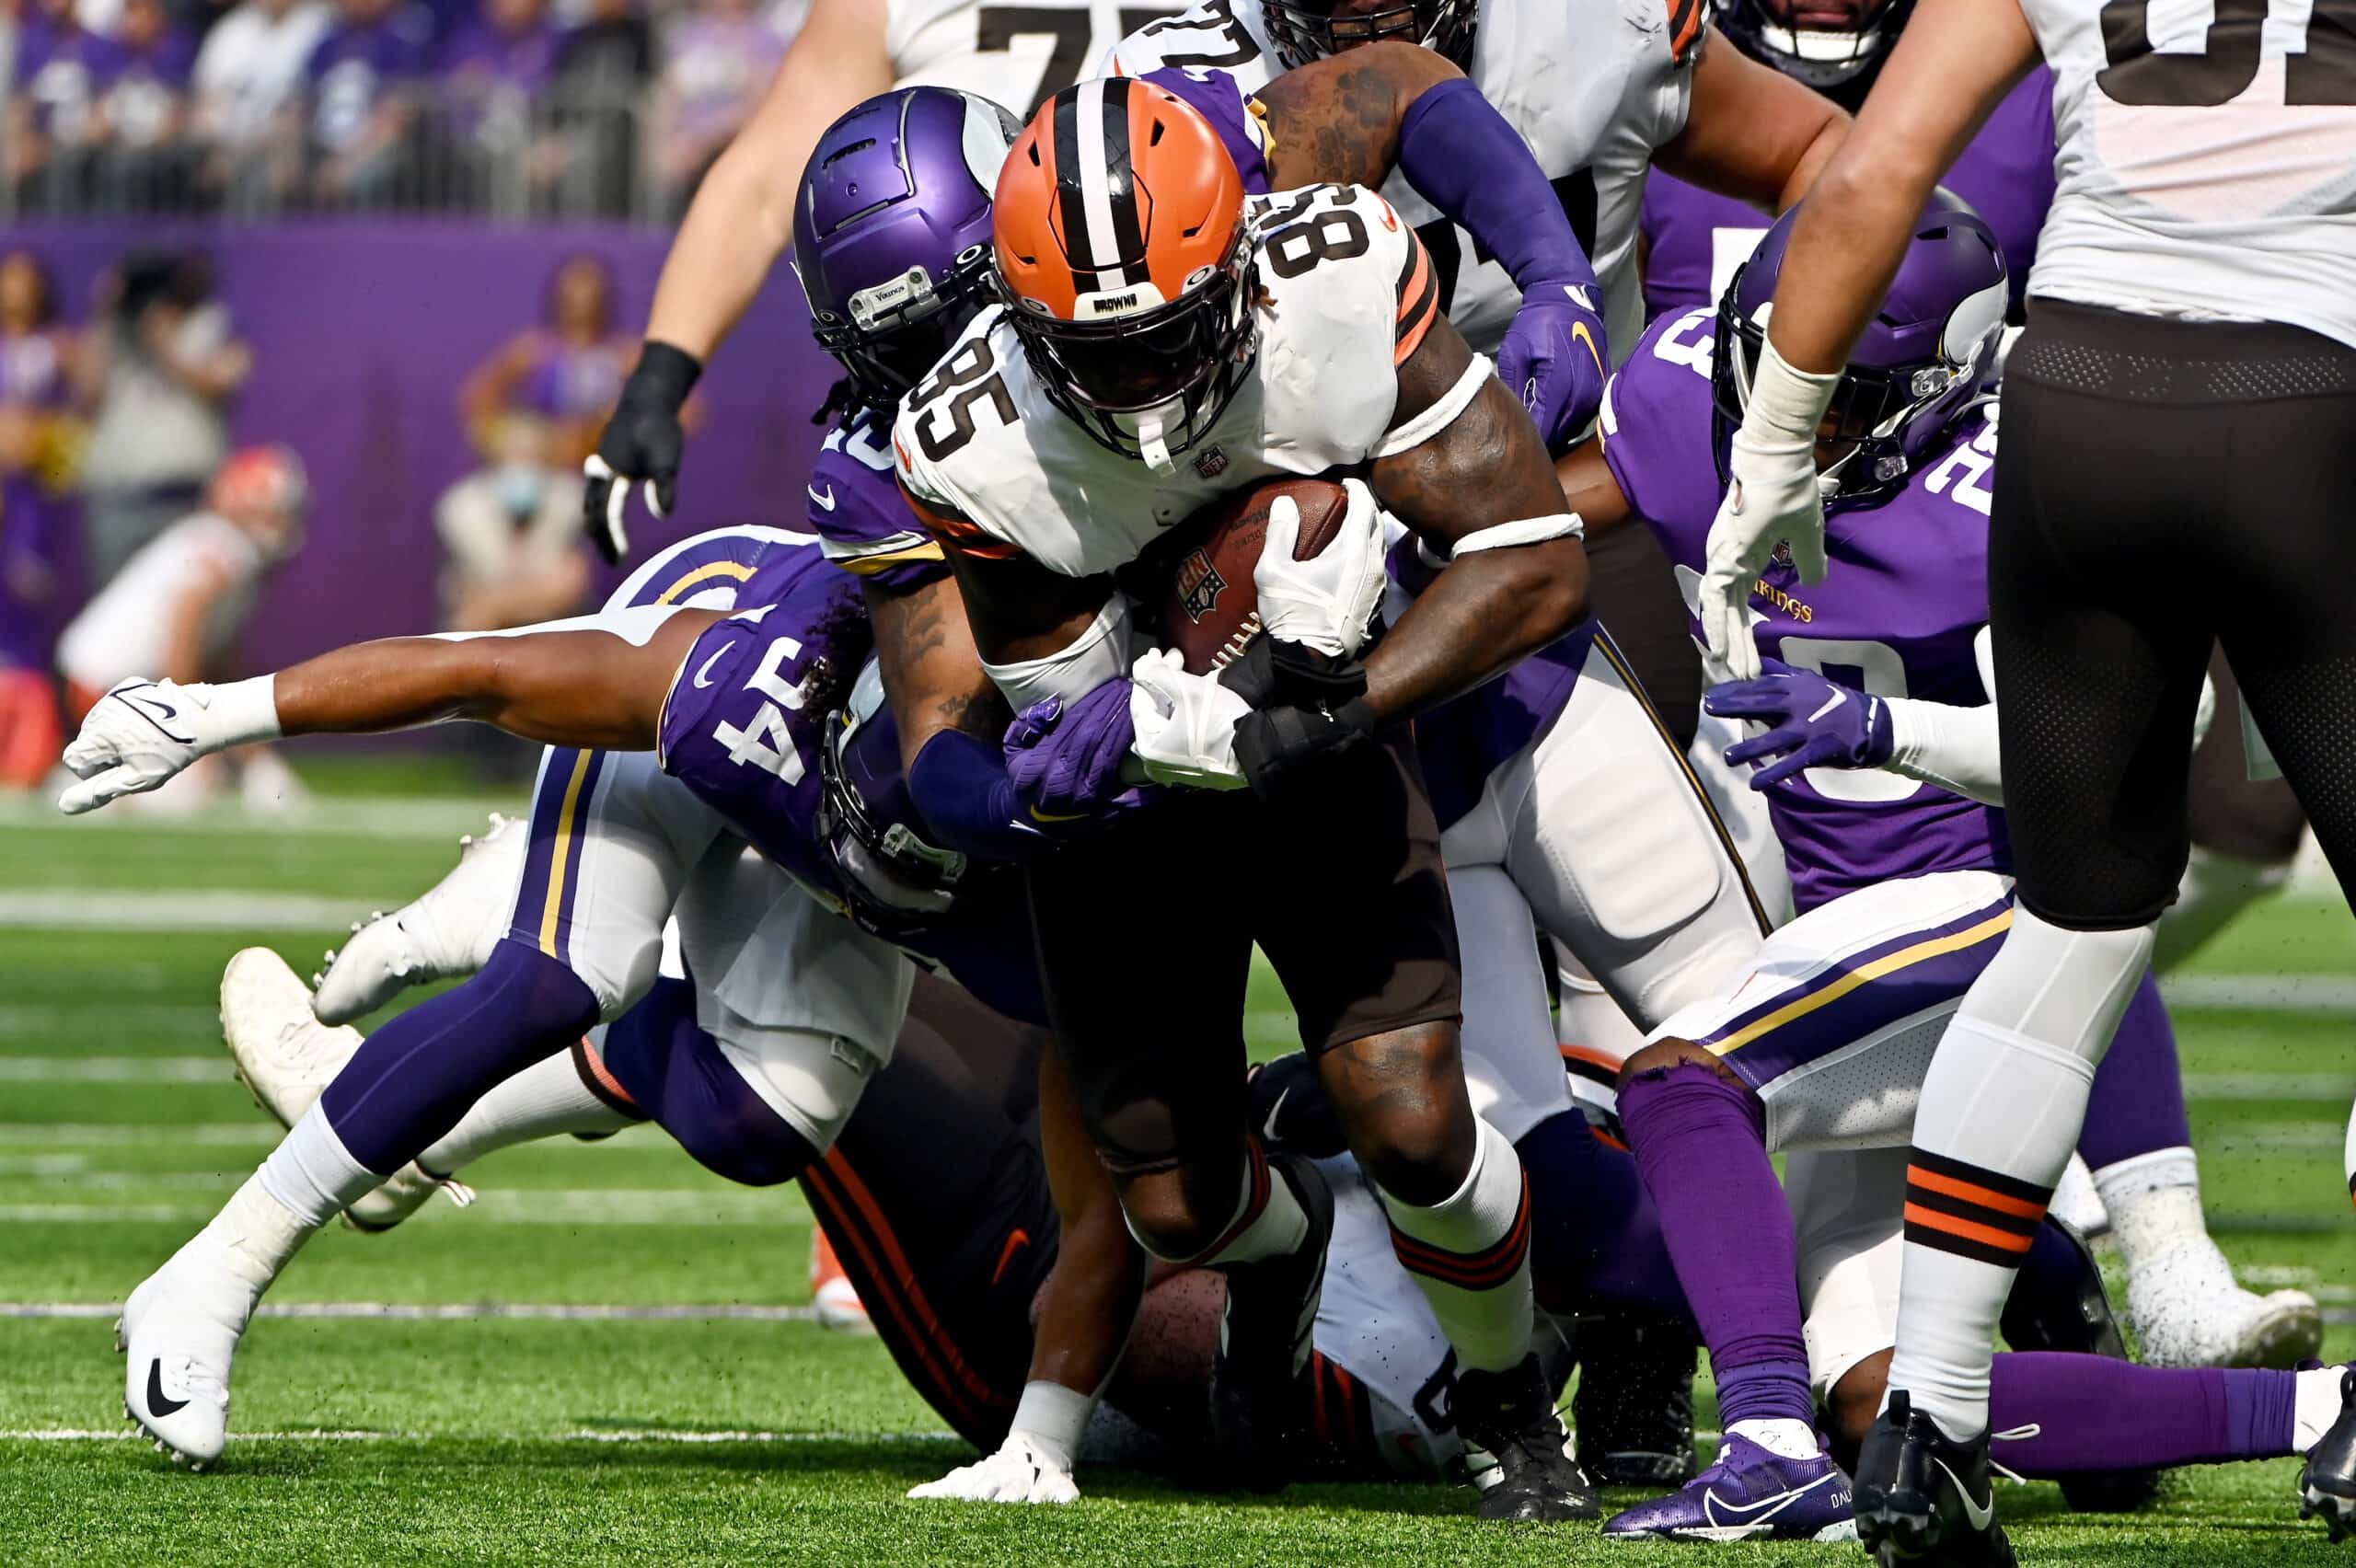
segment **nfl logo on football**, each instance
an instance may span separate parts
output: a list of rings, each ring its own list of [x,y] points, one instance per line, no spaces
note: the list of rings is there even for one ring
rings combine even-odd
[[[1181,606],[1192,622],[1198,623],[1210,612],[1227,583],[1215,568],[1206,551],[1197,548],[1188,553],[1178,568],[1176,582]]]

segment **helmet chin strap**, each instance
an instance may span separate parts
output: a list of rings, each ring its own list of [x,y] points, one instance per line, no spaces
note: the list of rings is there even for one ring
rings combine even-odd
[[[1175,463],[1165,436],[1169,424],[1169,417],[1174,410],[1182,422],[1184,416],[1182,399],[1173,399],[1138,415],[1135,432],[1143,460],[1157,476],[1166,477],[1174,472]]]

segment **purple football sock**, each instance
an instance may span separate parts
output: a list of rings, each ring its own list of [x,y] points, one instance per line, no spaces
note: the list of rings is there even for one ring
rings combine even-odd
[[[587,986],[560,962],[511,939],[500,940],[483,969],[466,983],[397,1017],[369,1037],[324,1091],[320,1102],[329,1124],[352,1157],[372,1171],[390,1175],[448,1133],[478,1099],[509,1077],[563,1049],[597,1020],[598,1005]]]
[[[1621,1089],[1618,1107],[1646,1189],[1657,1209],[1663,1239],[1712,1360],[1723,1421],[1791,1419],[1813,1424],[1814,1412],[1796,1286],[1796,1239],[1791,1214],[1764,1147],[1762,1110],[1754,1095],[1698,1062],[1637,1074]]]
[[[1687,1304],[1661,1237],[1659,1216],[1646,1193],[1634,1160],[1596,1139],[1583,1113],[1574,1111],[1549,1117],[1515,1144],[1533,1193],[1530,1257],[1532,1278],[1542,1304],[1551,1310],[1573,1310],[1592,1303],[1645,1307],[1684,1317]]]
[[[1991,1389],[1992,1460],[2032,1479],[2088,1471],[2151,1469],[2291,1455],[2297,1374],[2262,1369],[2156,1368],[2095,1355],[2050,1353],[2004,1353],[1994,1357]]]
[[[696,1023],[693,986],[683,980],[659,979],[645,998],[611,1024],[598,1051],[599,1058],[640,1110],[670,1133],[690,1155],[714,1172],[739,1183],[759,1187],[791,1181],[820,1156],[812,1144],[752,1090],[712,1037]]]
[[[2128,1159],[2163,1149],[2189,1147],[2190,1141],[2175,1035],[2154,978],[2147,972],[2123,1016],[2111,1046],[2096,1073],[2077,1150],[2096,1171]]]

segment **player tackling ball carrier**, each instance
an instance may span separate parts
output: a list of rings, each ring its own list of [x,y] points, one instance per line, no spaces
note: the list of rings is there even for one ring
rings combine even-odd
[[[1531,1342],[1528,1191],[1511,1145],[1472,1114],[1458,1054],[1460,974],[1437,830],[1403,721],[1561,636],[1583,613],[1584,555],[1530,418],[1443,317],[1424,247],[1378,195],[1345,185],[1248,199],[1234,158],[1195,110],[1149,83],[1083,82],[1044,105],[1011,154],[996,194],[995,258],[1007,303],[982,314],[904,407],[893,432],[902,486],[953,563],[978,655],[976,697],[999,691],[1073,766],[1039,769],[1025,802],[1040,824],[1092,841],[1034,860],[1029,884],[1049,1007],[1081,1108],[1139,1243],[1163,1261],[1222,1266],[1230,1281],[1213,1421],[1247,1467],[1283,1441],[1275,1412],[1304,1365],[1332,1216],[1331,1193],[1306,1160],[1268,1157],[1245,1129],[1241,1027],[1252,943],[1268,953],[1408,1266],[1459,1354],[1458,1420],[1503,1470],[1479,1506],[1484,1516],[1557,1520],[1595,1515],[1594,1489],[1569,1460]],[[1134,605],[1114,577],[1210,498],[1272,475],[1358,475],[1340,535],[1306,562],[1292,559],[1296,518],[1277,515],[1256,575],[1267,634],[1224,680],[1138,646]],[[1377,645],[1364,646],[1384,575],[1377,500],[1451,563]],[[1115,914],[1147,901],[1149,938]],[[900,690],[895,704],[938,701],[940,693]]]
[[[2186,865],[2187,760],[2202,672],[2218,642],[2345,891],[2356,870],[2356,623],[2344,600],[2356,554],[2356,54],[2342,19],[2236,3],[2175,38],[2135,0],[1924,0],[1794,230],[1709,550],[1701,609],[1713,649],[1747,677],[1759,663],[1747,628],[1754,583],[1782,541],[1807,583],[1825,575],[1824,517],[1812,452],[1844,361],[1889,280],[1937,175],[2040,53],[2054,71],[2058,189],[2028,286],[2030,324],[2009,361],[1991,519],[1991,615],[2018,910],[2003,949],[1969,989],[1923,1083],[1908,1199],[1929,1212],[1965,1199],[2016,1216],[2041,1214],[2078,1133],[2095,1066],[2108,1048]],[[1909,1218],[1890,1389],[1856,1474],[1860,1536],[1883,1562],[2010,1562],[1986,1482],[1989,1358],[2010,1260]]]

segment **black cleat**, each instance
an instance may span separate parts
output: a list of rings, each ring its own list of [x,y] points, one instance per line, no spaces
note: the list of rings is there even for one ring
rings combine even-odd
[[[1699,1342],[1691,1325],[1658,1315],[1615,1310],[1580,1322],[1576,1344],[1581,1367],[1572,1411],[1581,1466],[1602,1486],[1641,1487],[1655,1492],[1678,1490],[1696,1475],[1692,1393]]]
[[[2026,1271],[2018,1277],[2004,1310],[2000,1325],[2005,1343],[2015,1351],[2073,1353],[2131,1361],[2096,1261],[2080,1232],[2050,1216],[2045,1223],[2067,1239],[2079,1259],[2078,1276],[2064,1288],[2045,1288]],[[2157,1497],[2162,1471],[2146,1469],[2078,1473],[2059,1478],[2062,1496],[2074,1510],[2090,1513],[2140,1512]],[[2001,1440],[1992,1458],[2003,1464]]]
[[[1515,1367],[1501,1372],[1459,1371],[1451,1403],[1458,1429],[1467,1442],[1484,1450],[1496,1460],[1499,1481],[1483,1494],[1475,1511],[1484,1519],[1553,1523],[1597,1519],[1601,1512],[1595,1485],[1565,1451],[1566,1437],[1538,1355],[1534,1352]]]
[[[2342,1371],[2340,1385],[2342,1409],[2336,1422],[2308,1451],[2299,1479],[2300,1517],[2322,1517],[2330,1541],[2336,1543],[2356,1537],[2356,1364]]]
[[[1948,1439],[1926,1413],[1913,1412],[1908,1393],[1895,1389],[1862,1444],[1854,1493],[1859,1540],[1882,1568],[1917,1562],[1946,1568],[2015,1568],[2016,1558],[1996,1517],[1986,1435],[1966,1443]]]
[[[1302,1157],[1278,1153],[1266,1159],[1270,1179],[1286,1182],[1308,1216],[1310,1233],[1300,1248],[1291,1253],[1224,1267],[1227,1293],[1209,1392],[1210,1429],[1220,1461],[1241,1483],[1254,1490],[1277,1491],[1289,1478],[1308,1406],[1307,1373],[1334,1216],[1334,1198],[1322,1174]]]

